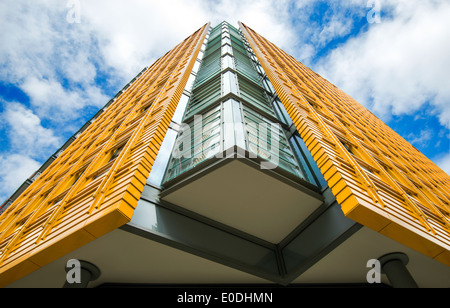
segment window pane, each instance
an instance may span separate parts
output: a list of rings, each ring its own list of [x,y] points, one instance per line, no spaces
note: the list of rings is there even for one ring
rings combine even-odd
[[[183,94],[178,104],[177,108],[173,117],[172,120],[173,121],[177,123],[181,123],[182,121],[183,116],[185,112],[186,107],[189,100],[189,98],[187,95]]]

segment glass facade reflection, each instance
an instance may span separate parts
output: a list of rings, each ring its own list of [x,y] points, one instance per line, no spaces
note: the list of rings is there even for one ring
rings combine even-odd
[[[285,133],[292,122],[278,99],[272,100],[276,96],[272,86],[263,72],[252,51],[239,31],[229,24],[225,22],[211,29],[203,58],[193,85],[190,98],[187,105],[182,127],[178,135],[167,169],[163,183],[170,181],[187,171],[210,159],[221,158],[226,151],[236,147],[244,151],[251,158],[262,160],[262,169],[280,168],[294,176],[318,185],[318,183],[311,174],[307,163],[297,161],[305,158],[295,153]]]

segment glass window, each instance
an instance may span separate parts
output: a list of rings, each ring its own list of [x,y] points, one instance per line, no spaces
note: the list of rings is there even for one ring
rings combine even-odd
[[[351,149],[351,147],[347,144],[341,141],[341,143],[344,147],[349,153],[354,154]]]
[[[233,100],[232,99],[233,113],[233,117],[235,132],[236,145],[245,150],[246,146],[245,140],[244,125],[241,110],[239,101]]]
[[[73,182],[72,182],[71,186],[75,185],[75,183],[79,180],[81,176],[84,172],[86,168],[82,170],[77,172],[74,176],[73,178]]]
[[[124,147],[125,146],[122,146],[113,151],[112,155],[109,161],[110,162],[115,159],[119,156]]]
[[[277,114],[277,116],[282,122],[288,126],[292,125],[293,123],[290,117],[281,101],[280,101],[278,97],[277,96],[273,103],[274,108]]]
[[[223,36],[222,39],[222,45],[229,44],[227,45],[231,45],[231,41],[229,37],[225,36]]]
[[[201,63],[197,60],[194,65],[192,72],[197,73],[199,69]]]
[[[174,115],[172,119],[172,121],[177,123],[181,123],[186,109],[187,104],[189,100],[189,96],[185,95],[187,94],[182,94],[181,98],[179,102],[176,110]]]
[[[199,51],[198,58],[198,59],[202,59],[204,55],[204,51]]]
[[[192,87],[196,77],[195,75],[191,74],[187,82],[185,89],[186,90],[190,92],[192,89]]]
[[[227,45],[222,46],[222,56],[226,55],[227,53],[231,55],[233,55],[232,47],[230,45],[226,44]]]
[[[263,81],[264,88],[269,92],[273,94],[274,92],[275,94],[275,90],[270,82],[266,76]]]
[[[257,68],[258,72],[262,75],[265,75],[265,73],[261,65],[258,63]]]
[[[222,58],[222,71],[227,69],[228,68],[234,69],[234,58],[228,54]]]
[[[224,149],[227,149],[235,145],[234,131],[233,114],[232,104],[232,100],[229,100],[223,103],[223,125],[224,145]]]
[[[226,94],[231,93],[238,94],[237,87],[237,83],[236,76],[233,72],[229,71],[226,71],[222,76],[223,92],[223,96],[228,95]]]
[[[290,139],[293,148],[301,165],[304,172],[307,176],[310,182],[322,188],[327,187],[328,185],[323,176],[321,172],[309,151],[306,145],[303,141],[301,137],[296,132]]]
[[[173,129],[169,129],[164,139],[158,154],[152,168],[151,172],[147,181],[148,184],[151,184],[156,186],[160,186],[170,157],[171,152],[176,140],[177,134]]]

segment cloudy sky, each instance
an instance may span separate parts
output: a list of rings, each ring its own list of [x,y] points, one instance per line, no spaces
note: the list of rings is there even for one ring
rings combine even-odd
[[[101,107],[139,72],[210,20],[213,26],[226,19],[237,27],[237,21],[242,21],[349,94],[365,106],[448,173],[450,169],[450,2],[446,0],[301,0],[297,1],[279,0],[164,0],[0,0],[0,204],[11,195],[23,181],[27,178]]]

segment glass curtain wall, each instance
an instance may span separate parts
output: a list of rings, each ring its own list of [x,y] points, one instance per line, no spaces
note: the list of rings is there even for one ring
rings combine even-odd
[[[292,175],[318,185],[306,161],[298,162],[306,158],[298,156],[291,146],[286,134],[289,129],[289,123],[278,110],[274,109],[273,102],[276,94],[245,39],[238,29],[227,23],[223,22],[211,30],[205,53],[196,78],[193,84],[192,93],[183,118],[183,124],[174,147],[167,169],[163,183],[170,181],[187,171],[210,159],[224,157],[228,150],[237,148],[243,150],[247,157],[266,162],[265,169],[281,168]]]

